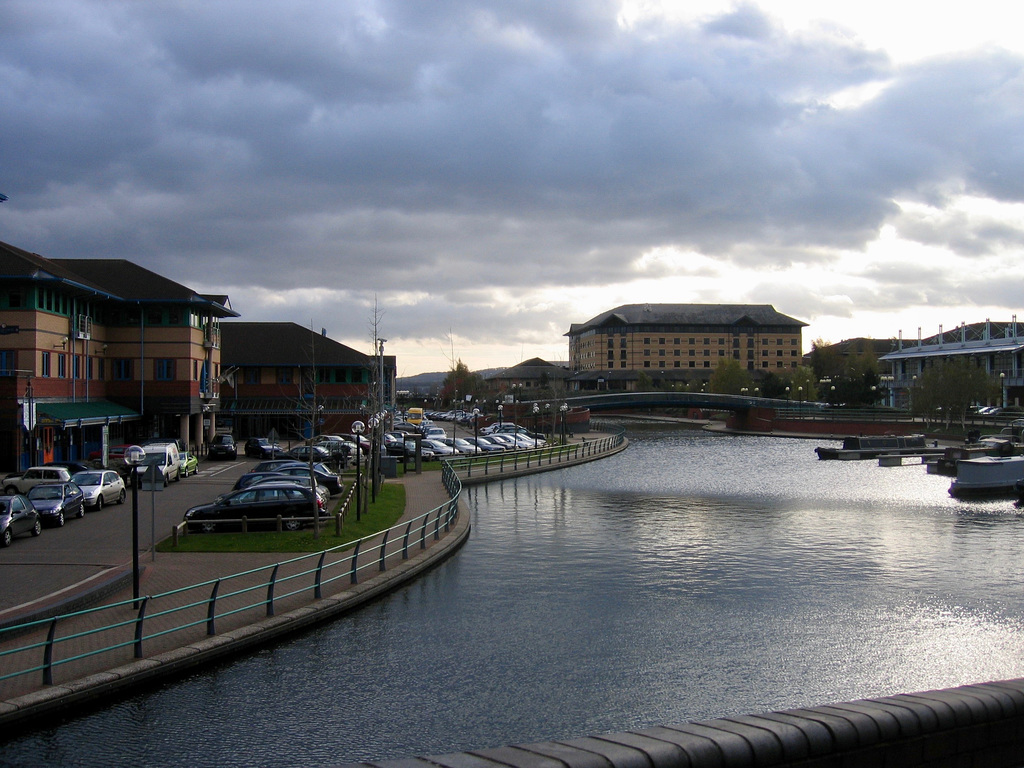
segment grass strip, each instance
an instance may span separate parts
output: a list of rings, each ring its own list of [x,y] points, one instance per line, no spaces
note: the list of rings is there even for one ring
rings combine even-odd
[[[200,552],[223,553],[227,552],[296,553],[316,552],[343,545],[352,547],[356,540],[382,531],[395,525],[405,510],[405,486],[395,483],[381,485],[376,501],[367,504],[367,510],[357,522],[354,509],[349,512],[345,518],[340,536],[335,535],[336,525],[333,517],[324,519],[319,539],[315,539],[311,528],[293,532],[258,531],[203,534],[193,533],[179,537],[178,546],[174,548],[172,539],[168,538],[158,544],[157,550],[161,552]]]

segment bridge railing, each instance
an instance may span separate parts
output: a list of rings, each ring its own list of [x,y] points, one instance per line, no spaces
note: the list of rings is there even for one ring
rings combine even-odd
[[[196,635],[216,636],[223,623],[230,629],[271,616],[287,600],[289,610],[321,599],[328,585],[335,584],[338,593],[347,585],[356,584],[368,573],[386,571],[389,563],[407,560],[415,550],[427,548],[429,540],[437,540],[457,521],[462,482],[451,466],[442,467],[442,479],[450,500],[423,514],[378,533],[339,546],[165,592],[0,628],[0,697],[8,698],[39,686],[24,679],[35,674],[44,687],[54,685],[55,671],[67,666],[71,678],[116,666],[195,641]]]

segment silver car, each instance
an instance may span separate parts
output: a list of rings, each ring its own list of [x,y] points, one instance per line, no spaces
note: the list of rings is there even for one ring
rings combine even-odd
[[[117,471],[109,470],[97,470],[76,473],[71,480],[80,487],[84,495],[84,506],[97,510],[101,509],[105,504],[124,503],[126,496],[126,490],[124,482]]]

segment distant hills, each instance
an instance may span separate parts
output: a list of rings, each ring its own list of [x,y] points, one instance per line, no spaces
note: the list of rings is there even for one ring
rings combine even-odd
[[[441,387],[449,372],[429,372],[407,377],[397,377],[396,382],[396,391],[407,391],[419,394],[429,394],[436,393]],[[486,379],[506,369],[504,368],[491,368],[473,372]]]

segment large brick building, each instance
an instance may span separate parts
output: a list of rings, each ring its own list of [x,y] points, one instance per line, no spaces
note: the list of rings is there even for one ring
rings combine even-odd
[[[106,445],[156,436],[180,439],[185,444],[197,444],[214,431],[219,407],[220,319],[236,315],[226,296],[204,295],[127,261],[116,259],[49,259],[0,242],[0,468],[21,468],[40,461],[84,459],[103,452]]]
[[[807,324],[778,312],[770,305],[639,304],[621,306],[603,313],[584,323],[572,325],[568,333],[571,366],[578,374],[590,371],[674,371],[678,378],[707,378],[722,359],[731,357],[752,373],[789,370],[800,366],[802,358],[802,330]]]

